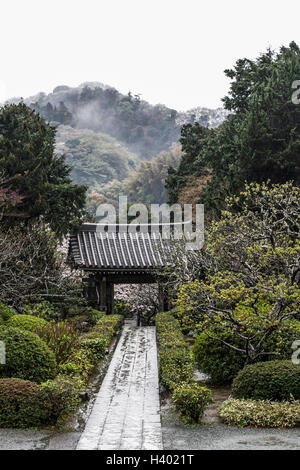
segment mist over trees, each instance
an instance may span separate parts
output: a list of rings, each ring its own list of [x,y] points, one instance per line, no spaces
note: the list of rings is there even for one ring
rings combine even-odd
[[[205,108],[197,108],[185,113],[169,108],[162,104],[152,105],[141,99],[139,95],[130,92],[125,96],[113,88],[99,83],[87,83],[75,88],[64,86],[57,86],[50,95],[41,93],[24,101],[43,116],[46,120],[60,124],[68,125],[80,129],[88,129],[110,135],[126,145],[129,150],[137,154],[144,159],[148,159],[160,152],[168,149],[171,144],[179,139],[181,123],[198,121],[205,125],[215,126],[225,118],[220,110],[212,110]]]
[[[2,226],[9,227],[16,225],[21,221],[32,221],[43,220],[58,236],[67,234],[69,230],[80,222],[84,214],[85,196],[86,190],[85,186],[73,185],[70,176],[71,168],[66,164],[64,155],[58,157],[55,153],[55,139],[56,129],[50,125],[34,111],[22,103],[16,105],[8,105],[0,109],[0,173],[6,185],[2,190],[4,197],[2,204]],[[5,187],[7,191],[3,193]],[[13,211],[10,210],[13,205]]]

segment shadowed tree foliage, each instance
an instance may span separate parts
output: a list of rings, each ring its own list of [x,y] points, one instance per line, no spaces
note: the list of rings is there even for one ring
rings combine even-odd
[[[13,213],[6,213],[2,222],[3,226],[11,226],[19,222],[20,218],[29,220],[42,218],[44,222],[49,224],[54,232],[60,236],[67,233],[71,228],[79,223],[84,213],[86,187],[72,184],[70,176],[70,168],[65,162],[65,156],[55,156],[54,150],[56,129],[48,124],[37,114],[23,103],[16,105],[8,105],[0,109],[0,171],[8,180],[10,191],[14,191],[22,197]]]
[[[264,182],[268,179],[275,183],[282,183],[292,180],[297,185],[300,181],[300,107],[292,103],[292,83],[300,77],[300,48],[293,42],[287,47],[282,47],[278,53],[269,50],[255,60],[244,59],[238,60],[234,68],[225,72],[231,83],[229,94],[223,99],[225,107],[230,113],[226,120],[219,128],[209,131],[196,124],[183,126],[181,141],[184,155],[178,171],[170,170],[167,182],[170,201],[177,202],[180,190],[186,183],[188,175],[202,175],[210,168],[213,174],[203,190],[199,192],[199,199],[206,204],[206,208],[219,212],[224,204],[225,196],[240,192],[246,181]]]

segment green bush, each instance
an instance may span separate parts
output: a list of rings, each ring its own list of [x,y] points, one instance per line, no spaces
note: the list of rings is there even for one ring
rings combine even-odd
[[[44,300],[39,302],[31,304],[29,303],[24,305],[22,309],[22,313],[27,315],[31,315],[36,317],[41,318],[47,321],[57,321],[61,318],[61,314],[60,313],[55,307],[53,304],[47,301]]]
[[[49,324],[46,320],[30,315],[21,314],[17,314],[8,320],[7,325],[13,327],[29,331],[36,332],[36,330],[46,326]]]
[[[160,356],[159,360],[160,366],[159,375],[161,384],[169,390],[173,391],[172,390],[176,387],[182,382],[192,382],[194,375],[194,370],[193,365],[191,361],[190,355],[188,350],[183,348],[168,348],[160,351]]]
[[[230,398],[223,403],[220,408],[219,411],[220,416],[227,425],[242,427],[250,426],[253,427],[284,428],[298,426],[300,425],[300,401],[288,402],[275,402],[260,400],[259,401],[240,399],[234,399]]]
[[[44,341],[55,355],[58,364],[64,363],[79,347],[78,331],[71,325],[65,322],[60,322],[58,323],[50,323],[36,330],[36,332],[40,338]]]
[[[100,337],[106,339],[106,346],[108,347],[113,337],[121,327],[124,321],[124,317],[121,315],[117,315],[106,315],[101,318],[96,324],[93,328],[88,336],[90,338],[95,337],[93,338]]]
[[[193,364],[188,346],[181,331],[179,321],[174,318],[169,312],[158,313],[155,320],[158,336],[160,349],[159,362],[159,372],[161,384],[171,391],[182,382],[190,382],[193,380],[194,372]]]
[[[96,362],[92,352],[87,349],[79,349],[72,354],[69,358],[67,362],[59,365],[59,374],[65,375],[76,378],[79,378],[86,384],[90,375],[91,375],[94,370]]]
[[[117,301],[114,306],[114,310],[115,314],[121,315],[125,317],[130,317],[132,313],[132,308],[131,304],[124,301]]]
[[[49,349],[45,343],[34,333],[11,327],[8,327],[0,330],[0,340],[4,342],[6,346],[6,364],[0,365],[0,377],[15,377],[30,380],[39,383],[55,377],[57,368],[54,354]]]
[[[232,392],[234,397],[238,398],[279,401],[287,401],[292,398],[296,400],[300,399],[300,365],[294,365],[291,361],[283,360],[262,362],[246,366],[243,370],[239,372],[233,382]]]
[[[60,424],[68,418],[73,411],[77,408],[80,403],[80,392],[83,390],[84,386],[83,382],[79,379],[59,375],[53,380],[49,380],[41,385],[41,388],[51,405],[49,416],[49,420],[51,424],[56,424],[58,420]]]
[[[210,376],[211,382],[217,385],[231,383],[233,379],[243,367],[245,362],[245,355],[241,352],[232,349],[220,341],[222,340],[237,347],[243,348],[244,346],[241,340],[233,336],[229,331],[217,332],[207,332],[220,339],[213,339],[204,332],[200,333],[194,342],[193,353],[197,366],[201,371]],[[271,359],[289,359],[291,356],[291,346],[294,340],[300,337],[300,322],[296,320],[290,320],[284,322],[279,329],[273,332],[264,344],[264,350],[274,352],[273,356],[268,355],[260,357],[260,361],[266,361]]]
[[[243,354],[230,348],[221,342],[208,336],[207,334],[203,332],[196,338],[193,349],[193,353],[198,369],[202,372],[210,376],[211,382],[218,385],[230,383],[237,374],[244,366],[245,358]],[[228,333],[223,333],[218,335],[219,338],[225,341],[229,342],[233,340],[232,336]],[[237,340],[232,343],[238,347]]]
[[[84,350],[88,350],[91,354],[93,358],[93,362],[98,363],[96,362],[100,360],[101,359],[105,356],[106,345],[107,346],[105,338],[83,338],[80,342],[80,348]]]
[[[95,326],[98,321],[105,315],[105,313],[100,311],[96,310],[90,308],[88,312],[87,312],[83,315],[77,315],[70,317],[68,317],[65,321],[72,325],[75,329],[81,332],[85,332],[89,330],[92,326]]]
[[[4,324],[6,322],[15,315],[15,311],[11,308],[0,302],[0,325]]]
[[[49,417],[51,406],[47,397],[38,385],[29,381],[15,378],[7,378],[3,379],[0,379],[0,428],[24,428],[38,426],[46,422]]]
[[[203,414],[206,407],[213,402],[211,391],[207,387],[199,385],[198,383],[188,383],[182,382],[174,389],[173,393],[172,398],[175,404],[176,409],[185,417],[190,421],[198,423]]]

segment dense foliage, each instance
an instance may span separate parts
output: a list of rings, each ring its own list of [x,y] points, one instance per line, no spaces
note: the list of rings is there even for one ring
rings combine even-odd
[[[224,343],[209,336],[209,331],[208,334],[203,332],[196,338],[193,349],[193,353],[198,369],[209,376],[211,382],[217,385],[222,384],[230,383],[239,371],[243,368],[245,361],[243,354],[239,351],[227,347]],[[227,342],[234,342],[231,334],[225,330],[217,335]]]
[[[126,148],[113,138],[108,135],[97,133],[88,129],[75,129],[68,126],[58,126],[56,138],[56,148],[59,154],[66,154],[66,163],[71,166],[71,176],[74,183],[87,186],[90,198],[92,193],[103,194],[109,199],[109,186],[114,181],[122,181],[130,175],[134,170],[140,159],[134,154],[129,152]]]
[[[159,358],[160,369],[159,371],[161,384],[169,390],[174,390],[180,383],[185,382],[190,383],[193,379],[193,366],[188,346],[181,331],[179,322],[168,312],[166,313],[159,313],[155,318],[160,348],[159,351]]]
[[[54,152],[55,142],[55,128],[46,123],[41,117],[23,103],[16,105],[8,105],[0,109],[0,173],[5,175],[8,180],[7,184],[12,190],[16,190],[23,197],[13,212],[4,212],[4,224],[9,226],[18,224],[20,219],[37,219],[41,217],[59,235],[65,234],[80,221],[83,215],[83,209],[85,202],[85,187],[72,184],[70,173],[71,169],[65,162],[65,156],[57,157]]]
[[[293,399],[300,400],[300,366],[293,364],[291,360],[271,361],[249,365],[239,372],[233,382],[233,396],[237,398],[270,400],[273,401],[287,401]]]
[[[231,348],[227,344],[232,344],[239,349],[243,347],[243,343],[239,337],[232,335],[228,329],[224,328],[217,335],[219,339],[215,339],[216,331],[208,331],[199,334],[194,343],[193,352],[195,360],[199,369],[200,370],[210,376],[211,383],[218,384],[230,383],[241,369],[245,366],[245,356],[242,351]],[[266,340],[264,348],[273,353],[265,356],[261,356],[259,360],[277,359],[286,360],[291,358],[292,344],[300,337],[300,322],[297,320],[284,321],[279,328],[274,330]]]
[[[44,424],[49,417],[50,407],[51,406],[45,393],[43,393],[38,385],[29,381],[15,378],[8,378],[4,379],[0,379],[0,428],[22,428],[35,427]]]
[[[4,304],[5,303],[0,302],[0,325],[8,321],[14,314],[15,316],[15,311],[11,308]]]
[[[203,249],[192,254],[191,262],[199,267],[202,279],[191,280],[180,287],[177,300],[178,313],[184,326],[195,327],[210,334],[212,338],[243,354],[246,362],[256,362],[269,355],[274,355],[275,351],[267,341],[271,335],[289,320],[299,316],[300,302],[299,276],[300,272],[300,245],[299,241],[300,213],[299,203],[300,189],[289,184],[269,186],[265,184],[260,185],[252,183],[239,196],[227,201],[227,210],[222,213],[222,220],[212,223],[206,235],[206,241]],[[236,341],[226,341],[221,335],[226,330]]]
[[[167,176],[169,167],[177,168],[181,157],[181,147],[177,144],[173,144],[169,150],[160,153],[154,157],[149,161],[142,161],[137,168],[123,184],[123,189],[130,202],[136,202],[148,204],[152,203],[161,204],[167,202],[167,195],[165,187],[165,180]]]
[[[42,319],[42,318],[35,317],[31,315],[18,314],[11,317],[9,321],[7,322],[7,326],[29,331],[36,332],[37,330],[47,326],[48,322],[47,321]]]
[[[300,181],[299,153],[300,147],[300,107],[292,103],[292,83],[300,77],[300,49],[294,42],[288,47],[282,47],[278,53],[269,50],[255,60],[244,59],[238,60],[234,68],[224,72],[231,80],[230,93],[223,99],[225,107],[230,113],[224,123],[217,129],[209,130],[201,127],[198,123],[183,126],[180,140],[184,154],[178,171],[171,170],[167,182],[170,201],[175,203],[180,197],[180,192],[187,183],[191,175],[205,176],[209,171],[213,173],[203,187],[199,186],[198,199],[206,204],[206,210],[212,209],[218,212],[222,208],[225,197],[239,192],[246,181],[264,182],[268,179],[276,183],[283,183],[292,179],[298,185]]]
[[[261,400],[256,400],[234,399],[230,398],[223,403],[220,408],[219,413],[225,423],[232,426],[243,427],[247,427],[286,428],[299,426],[300,420],[300,401],[288,402],[273,402]]]
[[[0,366],[0,377],[9,377],[20,378],[40,383],[48,379],[54,378],[57,371],[55,357],[44,342],[34,333],[11,327],[0,328],[0,340],[4,342],[6,346],[6,363]]]
[[[172,397],[175,404],[176,409],[181,413],[183,417],[197,424],[202,417],[206,407],[213,402],[211,391],[208,388],[197,383],[185,383],[183,382],[177,386],[173,392]]]

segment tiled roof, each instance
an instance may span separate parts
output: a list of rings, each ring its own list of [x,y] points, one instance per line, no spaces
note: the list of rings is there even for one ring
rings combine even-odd
[[[86,269],[107,270],[111,269],[141,270],[145,271],[154,268],[166,266],[166,256],[167,244],[162,239],[160,233],[124,233],[117,231],[116,233],[98,232],[96,224],[83,224],[77,234],[70,235],[69,248],[69,257],[76,267],[80,267]]]

